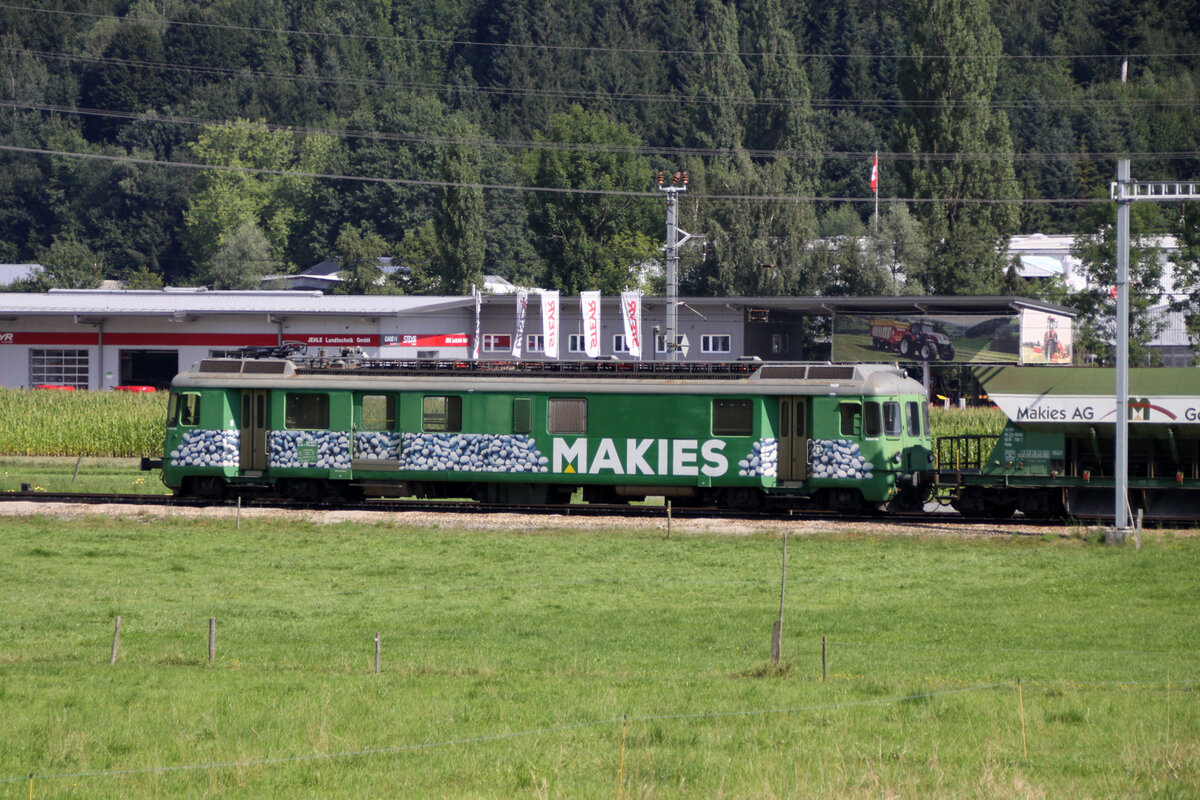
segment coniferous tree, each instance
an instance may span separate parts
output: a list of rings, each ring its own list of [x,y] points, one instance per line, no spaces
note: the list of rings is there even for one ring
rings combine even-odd
[[[442,149],[441,179],[447,183],[439,188],[439,202],[434,213],[434,223],[440,259],[443,291],[448,294],[467,294],[472,285],[483,285],[485,247],[484,234],[484,200],[480,180],[480,156],[478,147],[464,142],[467,137],[478,137],[478,132],[461,117],[453,121],[450,132],[455,142]]]
[[[1000,54],[1000,36],[988,17],[988,4],[982,0],[918,0],[914,3],[909,52],[900,69],[900,90],[906,104],[897,137],[902,149],[914,155],[914,160],[899,165],[906,192],[925,202],[914,206],[931,246],[930,259],[908,279],[931,293],[963,295],[993,293],[999,290],[1005,267],[1003,243],[1016,225],[1015,210],[1010,204],[985,202],[1017,197],[1006,116],[991,106],[996,82],[996,60]]]

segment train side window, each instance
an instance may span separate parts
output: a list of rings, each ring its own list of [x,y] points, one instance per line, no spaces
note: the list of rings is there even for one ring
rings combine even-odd
[[[887,436],[899,436],[902,430],[901,411],[899,402],[889,401],[883,404],[883,414],[884,430]]]
[[[926,436],[931,436],[932,432],[929,420],[929,408],[928,403],[921,403],[922,418],[923,424],[923,430]]]
[[[197,394],[183,394],[179,396],[178,411],[178,420],[179,424],[189,426],[195,426],[200,424],[200,396]]]
[[[549,398],[548,403],[548,418],[547,427],[549,433],[586,434],[588,429],[587,400],[583,398]]]
[[[719,436],[748,436],[752,434],[753,426],[753,413],[751,401],[747,399],[715,399],[712,403],[712,434]]]
[[[882,418],[880,404],[877,402],[868,402],[864,404],[864,434],[868,437],[879,437],[882,433]]]
[[[423,401],[423,417],[422,422],[423,430],[434,432],[462,432],[462,398],[458,396],[424,396]]]
[[[395,422],[395,395],[363,395],[361,399],[360,426],[362,430],[389,431],[393,429]]]
[[[906,402],[906,410],[907,432],[910,437],[919,437],[921,433],[920,424],[920,414],[919,403],[912,401]]]
[[[289,429],[328,429],[330,416],[329,396],[325,394],[301,393],[287,393],[285,400],[285,427]]]
[[[862,408],[860,403],[854,402],[844,402],[839,405],[840,419],[841,417],[840,431],[841,435],[848,436],[859,436],[862,417]]]
[[[513,418],[512,423],[513,433],[527,434],[532,432],[532,398],[514,398],[513,403]]]

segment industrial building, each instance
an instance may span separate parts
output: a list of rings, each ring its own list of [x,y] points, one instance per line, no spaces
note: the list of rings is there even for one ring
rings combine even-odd
[[[243,348],[298,343],[313,353],[337,354],[344,348],[357,348],[370,357],[390,359],[469,359],[474,357],[477,329],[479,360],[546,359],[538,293],[530,292],[519,356],[513,354],[518,324],[516,295],[482,295],[477,323],[474,298],[382,295],[327,295],[319,291],[256,291],[234,292],[170,288],[162,290],[53,290],[47,293],[0,293],[0,384],[6,387],[63,386],[92,390],[134,386],[165,387],[176,373],[202,358],[234,354]],[[642,326],[647,338],[640,361],[725,361],[743,358],[790,361],[830,358],[831,320],[840,316],[946,316],[965,319],[993,317],[1021,318],[1030,311],[1072,319],[1070,309],[1016,297],[714,298],[682,297],[678,302],[678,351],[669,352],[664,298],[642,298]],[[600,310],[600,359],[631,361],[618,297],[603,297]],[[562,296],[560,360],[586,360],[580,297]]]

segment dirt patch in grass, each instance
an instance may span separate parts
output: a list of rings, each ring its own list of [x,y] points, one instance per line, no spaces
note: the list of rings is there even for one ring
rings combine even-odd
[[[829,519],[774,521],[765,522],[708,518],[690,519],[673,518],[670,527],[671,535],[748,535],[764,533],[799,535],[881,535],[965,538],[1031,536],[1083,538],[1102,529],[1080,525],[962,524],[950,519],[919,523],[884,519],[869,522]],[[306,521],[315,524],[338,524],[397,525],[448,530],[624,530],[659,531],[667,535],[667,519],[637,519],[573,515],[479,514],[345,510],[290,510],[243,508],[240,513],[243,520],[266,519]],[[104,506],[84,504],[17,501],[0,503],[0,516],[50,516],[67,519],[100,515],[140,520],[196,518],[237,520],[238,510],[227,505],[202,508],[113,504]],[[1196,528],[1170,531],[1174,536],[1196,536]],[[1149,536],[1163,531],[1146,531]]]

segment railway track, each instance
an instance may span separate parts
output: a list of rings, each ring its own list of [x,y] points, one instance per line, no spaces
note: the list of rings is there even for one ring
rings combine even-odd
[[[470,500],[375,500],[339,503],[298,501],[273,498],[250,498],[241,500],[240,507],[246,509],[385,512],[401,514],[414,512],[475,515],[510,514],[537,516],[618,517],[632,520],[701,519],[767,523],[771,522],[824,520],[848,523],[870,523],[886,529],[934,525],[943,526],[984,524],[997,527],[1026,527],[1030,525],[1051,529],[1082,524],[1108,524],[1108,519],[1057,519],[1035,520],[1018,515],[1006,520],[965,516],[943,509],[904,513],[854,515],[806,510],[744,512],[708,507],[614,504],[595,504],[520,505],[487,503]],[[50,504],[125,505],[156,507],[237,509],[239,502],[145,494],[63,493],[10,491],[0,493],[0,502],[26,502]],[[1172,521],[1170,527],[1192,527],[1198,524]],[[1151,519],[1146,527],[1159,524]]]

